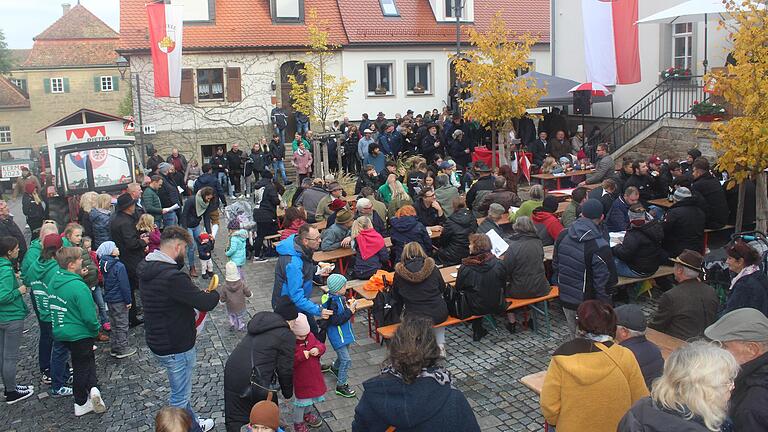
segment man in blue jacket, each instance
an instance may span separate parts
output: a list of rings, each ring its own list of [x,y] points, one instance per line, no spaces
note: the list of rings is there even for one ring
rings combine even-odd
[[[318,250],[321,243],[320,231],[306,223],[299,230],[297,234],[292,235],[280,242],[276,248],[279,256],[275,269],[275,279],[273,288],[272,305],[274,310],[281,297],[289,297],[292,303],[303,313],[308,317],[321,316],[324,320],[332,315],[332,311],[324,309],[310,300],[314,275],[318,274],[318,269],[312,260],[313,253]],[[318,327],[314,319],[308,319],[312,333],[317,335]],[[320,276],[324,276],[330,273],[330,268],[321,269]]]
[[[576,335],[576,310],[583,301],[596,299],[612,305],[612,300],[609,289],[617,283],[617,275],[607,233],[602,223],[604,217],[602,204],[597,199],[589,199],[582,205],[581,216],[559,235],[555,243],[553,258],[553,284],[559,286],[560,298],[572,337]]]
[[[635,186],[630,186],[625,189],[623,196],[619,196],[613,203],[606,216],[606,222],[605,224],[609,232],[618,232],[627,230],[629,223],[628,211],[631,206],[639,201],[640,196],[639,191]]]

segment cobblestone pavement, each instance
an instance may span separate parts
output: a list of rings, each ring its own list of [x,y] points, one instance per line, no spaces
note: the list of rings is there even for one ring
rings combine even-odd
[[[109,357],[108,344],[99,344],[96,354],[99,385],[109,410],[102,415],[90,414],[80,419],[73,416],[73,400],[47,397],[48,386],[41,386],[37,362],[38,325],[32,313],[25,322],[28,332],[24,335],[18,374],[18,384],[34,384],[37,392],[32,398],[17,404],[0,408],[0,430],[12,432],[45,431],[154,431],[153,417],[160,408],[166,404],[169,393],[167,378],[146,346],[142,326],[131,330],[129,342],[140,350],[138,354],[121,361]],[[547,338],[528,330],[512,335],[500,324],[480,342],[472,342],[470,328],[461,325],[450,327],[447,332],[447,367],[456,380],[456,386],[464,392],[474,410],[483,431],[528,431],[541,430],[542,419],[536,395],[518,382],[521,377],[546,368],[552,351],[565,340],[567,332],[564,316],[555,300],[550,306],[553,337]],[[229,354],[243,334],[230,332],[224,306],[220,305],[211,314],[204,332],[197,341],[198,358],[193,391],[193,406],[199,415],[216,419],[216,431],[224,431],[223,368]],[[350,383],[361,396],[363,381],[376,375],[386,355],[385,349],[367,337],[366,312],[358,312],[354,326],[358,341],[352,348],[353,365],[350,371]],[[245,268],[246,280],[254,294],[248,301],[249,314],[268,309],[272,289],[275,258],[265,263],[248,263]],[[316,405],[326,424],[317,431],[349,431],[358,398],[346,399],[329,392],[326,401]],[[225,263],[226,230],[222,230],[216,244],[214,260],[220,275]],[[647,314],[655,308],[655,301],[645,297],[643,306]],[[288,419],[289,408],[285,405],[280,408],[284,419]],[[336,357],[330,347],[323,363]],[[336,384],[330,375],[325,375],[329,389]]]

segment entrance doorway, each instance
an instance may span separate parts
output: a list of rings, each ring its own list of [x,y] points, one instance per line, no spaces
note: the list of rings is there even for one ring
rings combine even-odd
[[[287,116],[287,126],[285,132],[285,136],[286,142],[292,142],[296,129],[296,124],[293,104],[294,100],[291,98],[290,93],[292,87],[289,81],[288,77],[292,75],[296,77],[297,81],[304,82],[304,76],[299,72],[303,67],[303,63],[298,61],[290,61],[282,64],[280,71],[280,87],[282,106]]]

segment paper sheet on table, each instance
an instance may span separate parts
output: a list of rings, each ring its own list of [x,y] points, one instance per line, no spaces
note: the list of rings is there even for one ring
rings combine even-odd
[[[508,210],[510,214],[515,214],[521,208],[517,207],[511,206]]]
[[[499,236],[494,230],[491,230],[486,233],[491,241],[492,248],[492,252],[498,259],[501,255],[505,253],[509,246],[506,241]]]
[[[454,278],[457,278],[457,272],[454,272],[450,273],[450,276]]]

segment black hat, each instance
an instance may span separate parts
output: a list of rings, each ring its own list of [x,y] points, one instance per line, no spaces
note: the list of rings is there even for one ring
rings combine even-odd
[[[116,209],[118,211],[122,211],[128,208],[136,203],[136,202],[129,193],[123,193],[117,198]]]
[[[288,296],[282,296],[278,298],[274,307],[274,312],[278,314],[287,321],[295,320],[299,313],[297,308]]]

